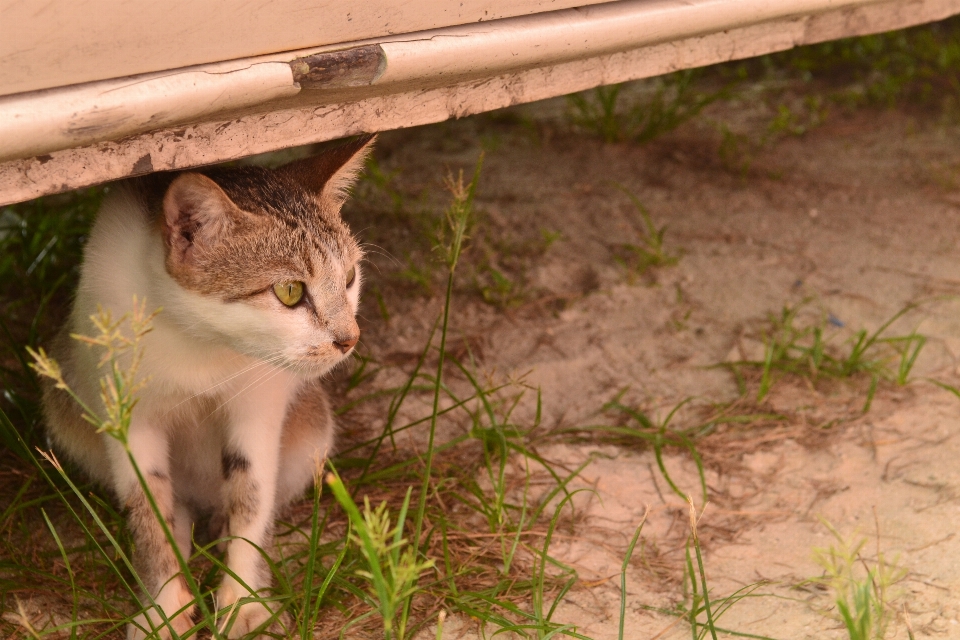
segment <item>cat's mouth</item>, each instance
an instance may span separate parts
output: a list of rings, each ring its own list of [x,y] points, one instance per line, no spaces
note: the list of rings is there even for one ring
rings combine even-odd
[[[299,368],[304,368],[321,373],[326,371],[347,359],[351,356],[354,350],[355,340],[354,343],[347,345],[334,343],[330,345],[315,346],[307,348],[302,357],[297,359],[294,364]]]

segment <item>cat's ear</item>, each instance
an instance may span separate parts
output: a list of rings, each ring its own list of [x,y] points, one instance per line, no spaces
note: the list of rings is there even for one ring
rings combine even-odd
[[[176,178],[167,189],[163,202],[163,223],[164,238],[175,262],[188,262],[196,250],[212,247],[228,232],[233,220],[239,211],[234,203],[212,179],[197,173],[186,173]]]
[[[348,191],[355,181],[358,174],[362,169],[376,139],[375,133],[362,136],[315,156],[288,164],[278,170],[317,196],[325,203],[338,209],[346,199]]]

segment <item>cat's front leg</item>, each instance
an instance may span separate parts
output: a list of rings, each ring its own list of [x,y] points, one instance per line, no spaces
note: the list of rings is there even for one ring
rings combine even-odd
[[[239,638],[264,625],[273,613],[266,605],[258,602],[249,602],[233,609],[239,598],[264,596],[259,592],[270,584],[270,575],[262,553],[270,537],[273,522],[282,427],[286,410],[294,391],[294,384],[286,373],[278,373],[248,392],[230,401],[228,408],[230,422],[221,460],[223,479],[223,503],[230,540],[227,545],[227,565],[233,575],[226,573],[217,595],[217,605],[230,611],[231,619],[226,626],[228,638]]]
[[[120,443],[110,438],[107,447],[114,488],[127,512],[127,522],[134,541],[133,564],[148,593],[144,595],[145,610],[128,625],[127,636],[129,640],[138,640],[159,629],[155,637],[171,638],[171,628],[180,636],[192,627],[193,596],[188,589],[172,545],[154,509],[155,505],[170,532],[176,537],[185,528],[189,532],[190,522],[177,522],[176,513],[183,511],[176,508],[169,466],[168,445],[165,433],[149,422],[135,418],[129,431],[129,448],[149,491],[149,498],[131,463],[127,452]],[[189,549],[180,549],[184,553],[189,554]]]

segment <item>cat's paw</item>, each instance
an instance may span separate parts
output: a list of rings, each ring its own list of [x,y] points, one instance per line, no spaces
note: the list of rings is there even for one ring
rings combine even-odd
[[[195,606],[189,606],[194,599],[182,579],[174,579],[169,582],[154,599],[157,607],[152,607],[139,615],[127,626],[127,640],[143,640],[155,629],[159,631],[151,637],[167,640],[172,637],[171,627],[178,636],[182,636],[194,626],[193,617]],[[169,626],[165,623],[157,608],[162,609],[169,622]]]
[[[217,602],[226,619],[226,623],[222,628],[229,640],[236,640],[257,632],[256,638],[275,636],[284,636],[284,623],[283,616],[279,616],[263,602],[248,602],[238,605],[236,604],[240,597],[233,586],[226,581],[221,587],[217,595]]]
[[[269,633],[274,634],[280,630],[276,621],[270,622],[271,618],[275,618],[275,613],[264,604],[259,602],[249,602],[239,606],[227,624],[226,633],[228,640],[234,640],[245,637],[257,631],[256,638],[267,637],[261,634]]]

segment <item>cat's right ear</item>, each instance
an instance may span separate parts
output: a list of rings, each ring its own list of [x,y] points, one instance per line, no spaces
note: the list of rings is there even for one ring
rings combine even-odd
[[[196,173],[186,173],[176,178],[167,189],[163,202],[163,233],[170,259],[175,263],[189,263],[198,251],[214,246],[227,233],[237,207],[216,183],[206,176]]]
[[[290,178],[312,193],[332,209],[339,210],[346,199],[347,193],[362,169],[376,139],[376,134],[365,134],[315,156],[296,161],[281,167],[278,171]]]

